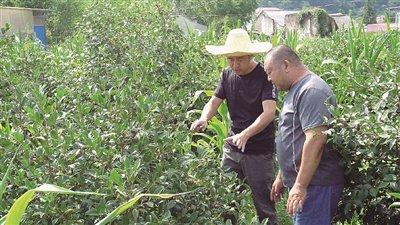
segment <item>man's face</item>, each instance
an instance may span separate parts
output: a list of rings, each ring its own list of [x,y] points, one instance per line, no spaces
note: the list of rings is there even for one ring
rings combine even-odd
[[[252,56],[248,55],[244,56],[229,56],[227,57],[228,63],[232,70],[238,75],[244,75],[250,73],[251,68],[251,64]]]
[[[286,74],[285,72],[283,63],[273,62],[274,61],[269,58],[271,57],[267,57],[264,63],[264,69],[268,76],[268,79],[276,86],[278,90],[283,91],[288,90],[289,88],[286,83]]]

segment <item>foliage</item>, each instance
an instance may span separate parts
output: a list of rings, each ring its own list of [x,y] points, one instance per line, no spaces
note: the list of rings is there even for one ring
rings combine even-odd
[[[330,39],[322,40],[314,40],[304,43],[304,47],[300,49],[300,55],[314,72],[322,76],[333,88],[338,100],[338,108],[334,111],[335,119],[331,121],[332,126],[330,143],[342,154],[346,171],[347,180],[340,210],[342,218],[350,218],[356,211],[365,224],[396,224],[400,219],[400,214],[388,208],[392,201],[385,193],[390,192],[398,192],[400,188],[398,178],[400,161],[399,156],[399,136],[398,132],[400,124],[398,115],[400,111],[398,103],[399,83],[399,69],[397,62],[400,56],[398,50],[400,38],[398,31],[391,31],[385,34],[370,35],[365,33],[362,27],[353,26],[347,31],[336,32]],[[315,57],[314,52],[318,52],[319,57]]]
[[[224,139],[228,137],[228,133],[230,122],[228,110],[226,101],[223,102],[218,109],[218,115],[212,118],[208,123],[208,127],[214,134],[198,133],[194,134],[197,135],[205,138],[206,139],[201,139],[193,142],[192,145],[197,148],[204,148],[212,154],[218,153],[219,156],[221,156],[223,151]],[[211,90],[206,91],[197,91],[193,100],[194,104],[199,99],[200,95],[205,94],[206,97],[209,98],[215,93]],[[201,110],[194,110],[188,112],[189,114],[193,112],[198,112],[196,113],[201,114]],[[216,147],[218,151],[216,153],[214,147]]]
[[[255,10],[259,4],[259,0],[211,0],[206,2],[194,0],[174,0],[177,10],[184,15],[194,18],[203,24],[207,25],[215,21],[218,24],[223,24],[224,20],[228,20],[228,23],[235,24],[238,20],[243,22],[247,22],[251,18],[252,14]]]
[[[320,8],[304,8],[298,15],[299,19],[299,23],[301,27],[305,26],[306,21],[310,20],[314,21],[317,26],[317,32],[318,36],[322,37],[326,37],[330,35],[334,30],[337,30],[337,26],[335,22],[331,20],[328,14],[324,9]]]
[[[389,193],[389,195],[390,195],[397,199],[400,199],[400,193]],[[389,208],[394,207],[400,207],[400,202],[395,202],[389,206],[391,207]]]
[[[299,35],[297,31],[298,30],[289,30],[286,32],[286,36],[284,40],[285,45],[286,45],[295,50],[296,52],[300,46],[301,48],[301,45],[299,45]]]
[[[319,7],[324,9],[330,13],[335,13],[339,12],[343,13],[350,14],[357,17],[362,16],[363,12],[362,12],[364,1],[360,0],[361,1],[334,0],[304,0],[300,1],[294,0],[263,0],[260,2],[260,6],[265,7],[276,7],[284,9],[293,9],[297,10],[301,9],[305,7]],[[398,0],[374,0],[373,8],[380,14],[382,14],[390,7],[398,6]]]
[[[198,115],[187,113],[201,108],[208,98],[202,94],[195,102],[196,91],[214,89],[222,69],[226,67],[225,59],[204,55],[204,45],[224,42],[229,27],[222,27],[220,34],[214,26],[199,37],[194,34],[184,37],[175,23],[175,13],[168,1],[146,1],[92,1],[84,12],[76,31],[62,43],[52,46],[47,51],[30,39],[21,39],[12,36],[0,38],[0,165],[9,165],[15,155],[13,167],[0,166],[0,174],[8,180],[1,183],[5,189],[0,205],[0,216],[5,216],[14,200],[39,184],[46,183],[67,186],[74,190],[90,190],[108,195],[100,198],[91,196],[85,197],[42,195],[32,201],[21,223],[40,224],[93,224],[136,196],[138,190],[148,193],[178,193],[197,190],[186,195],[168,200],[147,198],[117,217],[114,224],[144,223],[163,224],[221,224],[226,222],[226,215],[233,214],[239,224],[257,224],[249,191],[239,193],[235,175],[222,173],[218,156],[202,146],[192,148],[192,141],[197,139],[187,129]],[[400,33],[396,31],[380,34],[366,34],[362,28],[353,27],[349,30],[336,32],[329,38],[299,40],[295,33],[272,37],[274,44],[285,43],[295,46],[301,57],[310,68],[329,82],[337,96],[339,106],[332,121],[331,142],[343,155],[348,179],[340,209],[339,221],[350,220],[357,213],[363,224],[399,224],[399,210],[387,207],[394,202],[386,193],[399,193],[399,156],[398,139],[399,121],[398,88]],[[280,217],[285,219],[283,202],[278,205]],[[214,149],[216,145],[206,142],[207,147]],[[210,129],[207,134],[213,137]]]
[[[372,1],[370,0],[365,0],[365,3],[363,11],[363,20],[365,24],[372,24],[376,23],[376,13],[372,5]]]
[[[68,224],[87,223],[92,224],[135,195],[134,190],[140,189],[147,193],[171,193],[191,191],[201,187],[197,192],[171,200],[149,199],[128,210],[114,221],[118,224],[153,222],[157,224],[216,223],[223,221],[222,213],[233,210],[232,205],[242,208],[235,216],[245,224],[255,216],[249,192],[238,193],[234,175],[221,173],[217,156],[213,157],[203,150],[191,151],[191,135],[188,131],[188,125],[194,118],[186,118],[186,112],[190,110],[195,91],[208,88],[209,82],[216,82],[220,71],[225,65],[225,60],[215,60],[203,53],[204,45],[215,41],[218,34],[210,32],[198,38],[193,33],[186,38],[182,36],[175,22],[171,6],[165,1],[96,1],[91,4],[85,12],[76,34],[61,44],[52,46],[46,51],[38,44],[29,39],[23,40],[13,36],[0,40],[0,85],[2,89],[0,96],[0,157],[2,166],[10,161],[17,148],[22,146],[15,159],[15,169],[10,172],[9,181],[0,204],[0,212],[4,215],[13,201],[24,192],[41,183],[61,184],[76,189],[92,190],[108,194],[103,199],[87,197],[82,200],[71,197],[55,198],[49,194],[33,201],[22,222],[55,224],[60,223]],[[1,167],[0,173],[5,174],[8,167]]]
[[[14,155],[10,162],[9,161],[8,167],[4,175],[0,184],[0,200],[1,200],[6,188],[10,174],[16,154],[14,154]]]
[[[36,8],[48,8],[50,5],[52,0],[1,0],[0,3],[0,5],[5,6],[17,7]]]
[[[46,25],[47,35],[50,44],[54,44],[62,42],[67,38],[74,35],[76,28],[76,24],[80,22],[84,13],[85,9],[90,2],[90,0],[52,0],[50,6],[47,8],[51,11],[47,13]]]
[[[82,195],[103,195],[101,194],[90,192],[85,192],[73,191],[60,187],[54,185],[46,184],[41,185],[41,186],[34,189],[29,190],[19,197],[11,207],[5,218],[2,218],[1,221],[5,220],[4,221],[4,224],[7,225],[16,225],[20,224],[22,217],[25,212],[26,208],[28,205],[32,200],[33,199],[36,192],[51,193],[65,194]]]
[[[187,193],[182,193],[178,194],[139,194],[134,197],[127,202],[119,206],[104,218],[95,225],[104,225],[109,223],[113,221],[116,217],[124,212],[130,208],[134,205],[143,197],[155,197],[167,199],[172,197],[181,195]]]

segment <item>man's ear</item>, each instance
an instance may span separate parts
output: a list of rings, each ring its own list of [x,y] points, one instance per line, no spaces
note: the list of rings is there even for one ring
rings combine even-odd
[[[288,72],[288,70],[290,63],[288,60],[284,60],[283,63],[284,68],[283,68],[285,72]]]

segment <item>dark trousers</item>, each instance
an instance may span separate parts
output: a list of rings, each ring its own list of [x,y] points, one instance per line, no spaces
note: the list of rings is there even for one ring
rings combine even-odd
[[[224,148],[221,165],[223,170],[227,172],[231,172],[233,171],[237,173],[238,178],[248,184],[251,190],[253,201],[260,221],[268,217],[268,224],[277,224],[276,213],[274,203],[270,199],[270,194],[274,176],[274,161],[273,154],[260,154],[256,155],[244,154],[239,152],[233,151],[227,147]]]

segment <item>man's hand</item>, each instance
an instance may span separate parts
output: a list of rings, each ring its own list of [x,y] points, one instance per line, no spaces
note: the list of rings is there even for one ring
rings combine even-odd
[[[291,190],[290,190],[287,202],[287,211],[292,217],[297,212],[301,212],[303,207],[304,202],[306,197],[307,189],[306,187],[302,187],[300,184],[296,183],[295,184]]]
[[[239,149],[240,150],[243,152],[245,151],[245,146],[249,138],[247,134],[245,132],[241,132],[241,133],[235,135],[227,138],[224,140],[227,141],[229,143],[236,145]]]
[[[306,196],[308,186],[310,182],[316,171],[321,159],[323,153],[324,145],[326,142],[326,134],[323,132],[328,129],[325,125],[306,130],[305,133],[306,139],[304,143],[302,152],[300,168],[298,173],[296,179],[295,183],[293,187],[290,191],[287,203],[287,210],[290,215],[294,215],[297,211],[301,212]]]
[[[280,176],[277,176],[272,186],[272,188],[270,194],[270,200],[276,203],[279,201],[280,201],[281,198],[285,188],[284,187],[283,182]]]
[[[207,121],[203,119],[200,119],[196,120],[196,121],[192,123],[190,130],[197,132],[203,132],[207,127]]]

